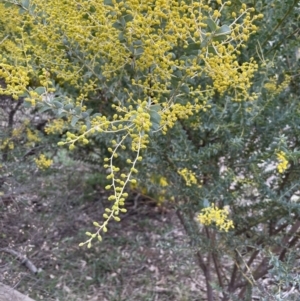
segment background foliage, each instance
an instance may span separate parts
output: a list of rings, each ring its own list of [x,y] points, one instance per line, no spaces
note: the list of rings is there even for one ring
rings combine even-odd
[[[297,273],[293,264],[297,259],[299,228],[298,178],[299,168],[299,1],[230,1],[171,1],[66,1],[1,1],[1,61],[0,66],[2,123],[1,146],[4,177],[8,177],[16,167],[37,168],[48,169],[57,150],[56,143],[69,146],[72,158],[94,164],[106,175],[99,180],[102,186],[113,190],[110,197],[114,204],[107,211],[103,223],[95,223],[97,233],[89,233],[88,246],[94,237],[100,238],[110,219],[119,220],[119,211],[127,211],[124,207],[128,189],[157,200],[162,207],[165,201],[176,210],[179,219],[183,224],[206,280],[207,300],[250,300],[254,294],[264,300],[295,300],[299,283],[292,280]],[[209,225],[200,226],[195,218],[197,213],[213,204],[229,212],[234,227],[225,233],[216,226],[218,220]],[[269,286],[263,286],[262,278],[268,276],[272,280]]]

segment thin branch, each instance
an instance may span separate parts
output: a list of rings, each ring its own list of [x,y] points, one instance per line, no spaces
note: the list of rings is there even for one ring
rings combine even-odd
[[[23,102],[23,99],[21,98],[20,97],[17,103],[13,109],[9,112],[8,121],[8,126],[9,133],[11,133],[13,126],[14,121],[14,117],[17,111]],[[2,158],[3,158],[3,161],[7,161],[8,157],[8,150],[7,146],[4,150]]]
[[[19,99],[15,107],[11,110],[9,114],[8,127],[11,128],[13,127],[14,116],[17,111],[23,102],[23,98],[19,98]]]
[[[221,273],[219,265],[218,259],[215,252],[213,252],[212,255],[213,260],[214,264],[218,279],[219,285],[223,290],[224,288],[224,284],[223,282]]]
[[[291,235],[295,234],[295,233],[300,227],[300,221],[297,221],[292,227],[289,232],[283,239],[281,245],[285,246],[283,247],[278,247],[273,250],[273,252],[278,253],[276,254],[280,253],[279,258],[280,260],[284,260],[285,255],[287,250],[292,246],[298,241],[299,237],[298,235],[296,236],[289,242]],[[268,257],[264,257],[260,264],[253,273],[253,278],[255,281],[266,275],[268,271],[271,267],[268,263],[269,259]],[[248,282],[246,281],[241,281],[234,286],[234,290],[235,289],[246,286]],[[245,292],[245,288],[243,288],[238,297],[242,297],[244,292]],[[248,262],[252,259],[250,258]],[[254,259],[250,262],[252,263]]]
[[[253,280],[255,281],[259,279],[265,275],[271,267],[271,266],[268,265],[268,259],[266,256],[262,261],[261,263],[253,273],[252,276]],[[245,287],[250,282],[243,280],[245,281],[241,281],[234,286],[234,289],[241,288],[241,287]]]
[[[216,233],[213,229],[212,231],[212,235],[211,239],[213,246],[212,257],[214,264],[215,269],[217,274],[219,285],[223,290],[224,288],[224,284],[222,279],[221,270],[219,264],[219,259],[216,252],[214,251],[215,247]],[[209,231],[207,227],[206,226],[206,230],[208,238],[209,238]]]
[[[204,274],[206,282],[206,287],[207,301],[214,301],[213,292],[211,285],[212,280],[211,275],[210,266],[210,255],[207,256],[206,264],[205,262],[200,252],[201,251],[196,251],[196,256],[198,263]],[[187,226],[181,211],[177,208],[176,213],[178,218],[183,227],[184,227],[185,231],[191,240],[191,238],[190,232]]]
[[[207,256],[207,262],[206,267],[207,267],[205,275],[207,291],[207,300],[210,301],[214,301],[213,291],[212,288],[211,284],[212,280],[211,273],[211,256],[210,252]]]
[[[213,292],[211,284],[212,280],[211,273],[211,257],[212,259],[211,253],[208,253],[207,257],[206,266],[206,274],[205,274],[207,290],[207,295],[208,301],[213,301],[214,299]],[[205,229],[206,235],[208,240],[211,241],[211,239],[208,227],[206,226],[205,225]]]
[[[235,263],[237,262],[234,262],[233,269],[232,268],[231,278],[229,283],[228,292],[231,293],[234,291],[235,282],[237,274],[238,268],[237,264]],[[237,258],[236,259],[237,261]]]
[[[248,268],[249,267],[255,259],[259,253],[259,250],[255,250],[252,254],[247,263]]]
[[[33,274],[37,274],[38,272],[38,270],[34,264],[25,256],[24,256],[18,252],[14,250],[7,248],[1,248],[0,251],[7,253],[14,256],[20,261],[22,265],[26,266]]]
[[[283,261],[285,257],[285,255],[287,251],[288,250],[296,244],[300,237],[300,232],[297,236],[296,234],[293,239],[289,242],[288,247],[284,247],[282,251],[279,256],[279,260]]]

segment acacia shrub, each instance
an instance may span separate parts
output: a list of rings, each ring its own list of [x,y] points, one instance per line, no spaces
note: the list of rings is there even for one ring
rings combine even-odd
[[[112,206],[106,209],[103,223],[94,222],[96,233],[88,232],[87,247],[97,236],[101,241],[102,231],[106,233],[109,220],[120,220],[119,214],[126,211],[124,204],[128,184],[140,186],[160,196],[161,200],[172,200],[180,218],[192,240],[200,265],[207,279],[207,298],[211,301],[220,289],[223,300],[234,298],[249,300],[260,278],[269,272],[269,254],[278,254],[280,260],[284,260],[290,249],[298,249],[297,241],[299,204],[291,201],[298,189],[297,178],[298,106],[297,63],[290,63],[293,47],[283,47],[285,42],[292,46],[296,37],[295,29],[298,7],[296,1],[211,1],[149,1],[145,3],[137,1],[36,1],[32,0],[13,5],[7,1],[2,1],[1,11],[7,22],[3,22],[1,77],[5,79],[7,86],[2,92],[17,98],[24,97],[27,106],[36,106],[43,112],[52,111],[57,117],[46,126],[46,133],[64,135],[60,145],[67,145],[71,151],[84,146],[96,151],[99,159],[104,156],[104,167],[108,172],[107,190],[112,190]],[[194,221],[195,215],[203,209],[202,221],[205,225],[199,231],[199,222]],[[225,269],[229,257],[232,264],[230,270]],[[289,39],[283,42],[282,38],[287,30]],[[222,225],[234,225],[222,231]],[[271,32],[274,42],[268,44]]]

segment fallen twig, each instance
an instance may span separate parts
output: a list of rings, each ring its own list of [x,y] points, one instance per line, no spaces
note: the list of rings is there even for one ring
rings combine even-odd
[[[7,248],[1,248],[0,251],[10,254],[16,257],[21,263],[22,264],[28,268],[33,274],[37,274],[38,272],[38,270],[34,264],[25,256],[24,256],[18,252],[14,250]]]

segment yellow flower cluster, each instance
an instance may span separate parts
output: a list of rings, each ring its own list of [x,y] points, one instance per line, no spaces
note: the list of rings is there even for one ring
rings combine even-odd
[[[163,187],[165,187],[169,185],[169,184],[167,180],[165,177],[160,177],[159,180],[159,185]]]
[[[44,154],[41,154],[39,157],[34,159],[35,162],[38,168],[42,170],[48,169],[52,164],[53,162],[53,160],[49,159],[48,160]]]
[[[168,198],[168,196],[166,195],[166,191],[165,189],[161,189],[159,190],[158,201],[158,205],[160,205],[164,203]],[[159,184],[161,187],[165,187],[169,186],[169,184],[166,178],[162,176],[160,177],[159,178]],[[171,196],[169,199],[171,200],[172,198]]]
[[[10,149],[10,150],[14,149],[14,142],[10,139],[4,139],[2,140],[1,138],[0,143],[0,148],[1,150]]]
[[[203,101],[201,105],[197,103],[199,102],[197,98],[193,100],[195,103],[188,102],[184,105],[177,103],[169,105],[170,104],[163,104],[165,107],[161,113],[161,120],[162,132],[165,133],[167,132],[168,128],[172,128],[175,124],[178,119],[187,119],[192,116],[196,115],[200,110],[205,111],[209,108],[210,108],[210,105],[206,105],[206,101]]]
[[[137,189],[141,193],[146,196],[149,196],[154,197],[157,202],[158,206],[162,205],[166,200],[174,200],[174,197],[167,195],[167,191],[164,187],[170,186],[168,181],[167,178],[159,175],[153,175],[149,177],[152,184],[153,184],[157,190],[154,191],[154,195],[152,189],[150,192],[148,186],[141,183],[138,186],[137,183],[132,184],[131,182],[130,187],[130,189],[135,190]]]
[[[12,95],[13,99],[18,99],[27,89],[30,79],[30,74],[33,70],[31,65],[26,63],[28,62],[26,56],[27,50],[23,38],[24,25],[21,14],[19,14],[19,7],[15,5],[11,7],[5,7],[6,3],[3,0],[0,4],[1,23],[0,42],[0,76],[5,82],[5,86],[0,86],[0,95]]]
[[[276,93],[277,87],[276,82],[273,81],[275,80],[269,80],[268,82],[264,84],[264,88],[270,92],[273,93],[277,94]]]
[[[240,53],[239,47],[244,47],[244,43],[249,39],[250,35],[256,32],[258,28],[252,23],[258,19],[263,18],[263,14],[251,16],[251,12],[255,10],[252,8],[247,8],[246,4],[242,4],[242,8],[240,10],[240,15],[238,18],[236,12],[232,12],[232,17],[236,18],[234,22],[229,27],[228,38],[218,41],[212,41],[211,48],[204,49],[201,57],[205,62],[208,74],[212,79],[215,90],[222,94],[233,89],[234,93],[233,100],[237,101],[254,100],[258,96],[254,94],[249,95],[248,91],[251,85],[251,81],[254,75],[257,70],[258,66],[253,60],[253,58],[248,62],[239,65],[237,61],[237,57]],[[237,22],[244,18],[242,24]],[[210,49],[211,52],[207,51]]]
[[[280,94],[283,91],[287,88],[290,83],[291,78],[290,77],[289,75],[285,75],[285,78],[283,82],[279,85],[278,84],[278,80],[276,76],[273,77],[269,79],[267,83],[265,83],[264,88],[273,94],[276,95]]]
[[[24,129],[27,124],[26,121],[24,124],[20,126],[13,129],[11,134],[12,136],[12,137],[16,138],[20,138],[22,135],[24,131]]]
[[[172,200],[172,196],[168,195],[168,190],[165,188],[169,186],[169,183],[166,177],[159,175],[155,175],[150,176],[150,180],[153,185],[154,183],[154,190],[150,192],[151,197],[154,197],[157,202],[157,205],[160,206],[167,200]],[[141,192],[146,195],[149,194],[149,190],[146,188],[150,188],[146,186],[141,188]]]
[[[195,173],[190,170],[189,170],[186,168],[185,168],[177,171],[179,175],[181,175],[185,181],[187,186],[192,186],[192,184],[197,185],[198,183]]]
[[[166,177],[159,175],[157,175],[153,174],[150,178],[151,183],[156,184],[154,185],[158,185],[162,187],[166,187],[169,186],[169,183]]]
[[[41,141],[41,138],[39,136],[39,132],[37,130],[33,131],[28,128],[26,129],[27,143],[25,143],[29,146],[30,145],[35,145],[35,143]]]
[[[52,74],[61,82],[68,82],[80,91],[78,101],[82,101],[95,86],[100,85],[96,69],[100,68],[107,81],[113,79],[119,71],[129,66],[136,72],[144,75],[132,79],[132,84],[140,87],[144,94],[151,97],[153,102],[161,102],[161,98],[169,94],[171,81],[174,76],[174,70],[181,70],[182,78],[199,76],[206,73],[213,79],[215,90],[220,91],[229,88],[244,90],[248,88],[254,69],[254,63],[238,68],[231,63],[235,60],[234,52],[238,54],[238,48],[246,42],[251,33],[257,30],[253,22],[261,16],[251,16],[253,9],[243,4],[240,11],[234,15],[235,19],[230,26],[230,32],[219,35],[215,41],[213,32],[206,30],[210,21],[218,24],[223,8],[230,5],[230,1],[218,1],[219,9],[213,11],[208,0],[188,2],[183,1],[153,0],[142,2],[134,0],[124,1],[112,0],[110,4],[103,1],[95,1],[71,0],[66,2],[58,0],[30,0],[31,14],[18,14],[19,7],[15,5],[8,8],[0,3],[0,12],[6,23],[5,30],[0,33],[0,47],[11,61],[1,66],[7,83],[17,82],[21,87],[15,93],[26,90],[29,79],[28,74],[35,74],[29,67],[38,60],[40,66],[45,66],[36,77],[37,82],[46,87],[50,84],[49,78]],[[175,48],[187,49],[191,45],[199,45],[199,56],[186,61],[178,57],[173,52]],[[83,66],[87,67],[94,78],[87,81],[83,79]],[[236,80],[241,72],[239,81],[230,80],[226,85],[219,80],[225,75]],[[73,51],[74,45],[87,54],[83,57]],[[193,93],[200,95],[202,88],[195,88]],[[128,99],[136,103],[135,99],[128,93]],[[73,57],[71,65],[68,55]],[[211,53],[208,48],[215,49]],[[169,104],[175,103],[173,99]],[[6,38],[9,33],[10,39]]]
[[[29,84],[29,81],[28,70],[22,66],[21,66],[17,69],[13,66],[9,64],[3,63],[7,60],[2,58],[1,54],[0,56],[0,78],[4,79],[6,85],[4,87],[0,85],[0,95],[10,95],[15,99],[17,100],[27,89],[26,89]]]
[[[45,129],[45,131],[48,135],[53,134],[62,134],[63,131],[65,126],[65,121],[62,119],[55,119],[48,123]]]
[[[29,120],[25,118],[22,123],[15,128],[9,133],[9,137],[5,136],[7,137],[0,139],[0,149],[2,150],[7,149],[5,150],[10,150],[14,149],[15,145],[24,137],[24,131],[26,134],[27,140],[27,144],[25,145],[33,145],[31,144],[35,141],[36,142],[40,141],[38,135],[37,137],[37,133],[35,134],[29,129],[26,130],[26,128],[29,124]]]
[[[227,231],[234,227],[233,222],[232,220],[228,219],[229,212],[228,208],[220,209],[214,205],[210,205],[212,206],[202,209],[200,214],[197,216],[199,222],[204,225],[209,225],[214,224],[221,230]]]
[[[222,95],[232,89],[234,90],[234,94],[233,99],[236,101],[254,100],[258,97],[255,94],[249,95],[248,91],[251,86],[251,81],[254,75],[257,70],[258,66],[252,59],[248,62],[244,63],[241,65],[238,64],[236,55],[227,50],[234,46],[230,45],[226,47],[226,46],[219,47],[219,49],[223,49],[223,53],[227,55],[217,56],[213,56],[207,59],[206,61],[208,68],[208,73],[213,80],[213,84],[215,89]]]
[[[279,163],[277,165],[277,169],[279,173],[283,173],[287,170],[288,166],[288,162],[289,163],[286,157],[286,156],[285,152],[281,151],[277,153],[277,159]]]

